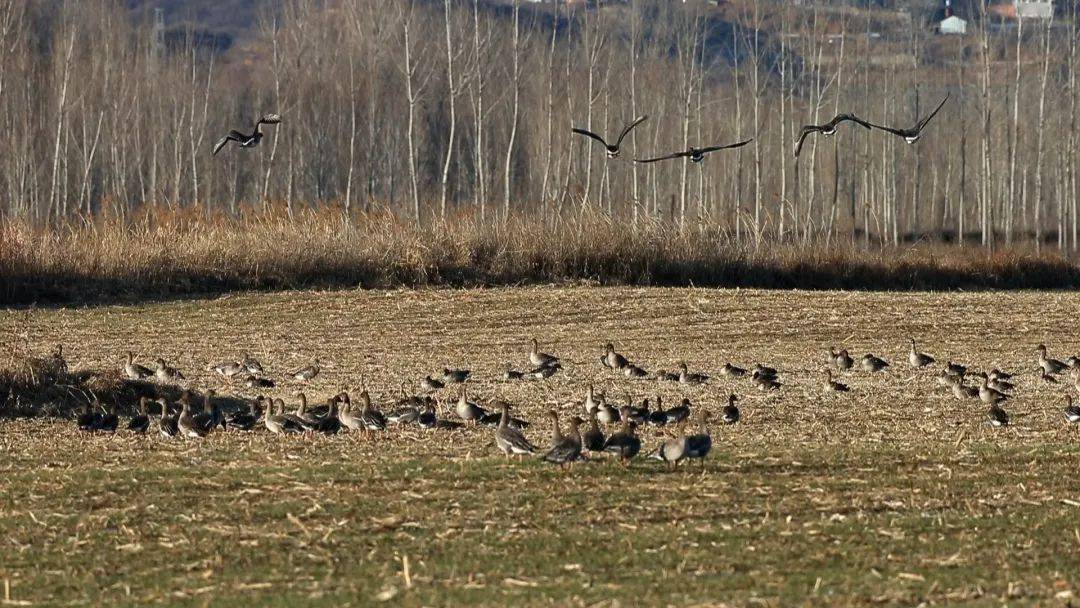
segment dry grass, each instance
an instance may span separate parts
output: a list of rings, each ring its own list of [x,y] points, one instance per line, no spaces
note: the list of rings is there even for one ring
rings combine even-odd
[[[419,229],[388,214],[359,215],[351,219],[332,209],[300,212],[290,219],[284,212],[249,213],[240,217],[210,216],[195,208],[182,211],[146,211],[133,219],[100,218],[90,223],[40,229],[9,222],[0,226],[0,304],[126,302],[237,291],[341,287],[456,286],[490,286],[588,281],[606,284],[834,289],[1062,288],[1080,286],[1080,268],[1053,254],[1037,258],[1022,248],[990,254],[981,249],[932,245],[864,250],[847,242],[835,246],[772,244],[756,247],[721,227],[704,223],[683,229],[666,223],[643,221],[636,229],[598,214],[547,222],[518,217],[504,224],[457,218]]]
[[[594,461],[565,474],[535,461],[508,463],[496,455],[487,429],[447,432],[393,431],[376,437],[278,438],[263,433],[214,435],[204,441],[78,434],[67,421],[0,420],[2,577],[11,581],[13,600],[40,603],[222,603],[363,605],[385,598],[408,605],[457,604],[589,605],[599,603],[834,605],[949,603],[1061,604],[1079,590],[1080,497],[1075,480],[1080,429],[1066,427],[1060,412],[1065,388],[1035,381],[1033,346],[1044,341],[1059,355],[1080,351],[1080,340],[1061,330],[1071,326],[1080,296],[1065,293],[877,294],[576,287],[445,291],[333,291],[231,296],[213,300],[0,314],[32,345],[66,344],[70,369],[116,369],[129,346],[145,358],[160,354],[190,374],[190,387],[251,396],[223,385],[203,369],[208,362],[249,350],[277,375],[319,355],[325,371],[307,387],[288,383],[273,392],[289,400],[300,387],[316,399],[357,384],[361,373],[384,404],[402,379],[416,380],[449,364],[474,369],[476,398],[506,397],[533,421],[554,402],[568,416],[586,383],[594,382],[611,394],[689,396],[699,407],[718,408],[729,390],[743,395],[744,422],[714,430],[717,444],[707,470],[670,472],[643,460],[626,470]],[[1011,428],[994,430],[983,424],[983,406],[958,402],[935,387],[931,373],[911,371],[902,361],[908,334],[938,358],[1021,371]],[[691,368],[715,371],[727,360],[779,366],[785,387],[779,394],[760,395],[746,383],[717,380],[696,389],[612,376],[595,361],[607,339],[652,371],[685,360]],[[819,390],[821,350],[831,344],[884,355],[895,367],[881,375],[846,374],[850,395],[825,395]],[[505,383],[496,379],[508,361],[521,367],[532,335],[567,362],[568,369],[546,382]],[[540,421],[528,434],[543,444],[550,430]],[[645,445],[655,447],[663,434],[648,430]]]

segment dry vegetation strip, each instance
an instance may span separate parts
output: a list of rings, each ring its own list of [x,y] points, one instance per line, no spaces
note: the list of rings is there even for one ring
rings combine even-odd
[[[616,598],[644,603],[749,602],[838,604],[948,602],[1062,603],[1079,586],[1080,498],[1075,479],[1080,435],[1060,417],[1062,388],[1037,383],[1031,373],[1034,345],[1045,340],[1056,353],[1080,352],[1080,342],[1066,333],[1080,296],[1048,293],[877,294],[606,288],[302,292],[126,307],[51,310],[0,315],[44,350],[63,340],[73,369],[115,367],[129,345],[145,357],[159,353],[189,372],[194,387],[219,386],[203,368],[210,361],[248,349],[276,373],[318,356],[327,366],[306,392],[318,398],[357,383],[361,370],[378,398],[389,398],[402,378],[415,379],[453,363],[474,369],[476,398],[505,396],[536,421],[552,400],[564,404],[592,380],[611,394],[689,396],[700,406],[716,409],[729,389],[745,395],[743,424],[714,429],[717,447],[707,469],[668,473],[644,461],[626,469],[590,462],[567,474],[535,462],[507,463],[493,453],[489,431],[387,433],[379,437],[294,438],[222,435],[201,442],[76,434],[66,422],[41,419],[0,422],[0,537],[4,545],[0,576],[11,580],[13,599],[36,602],[227,603],[361,605],[389,597],[406,604],[473,603],[589,604]],[[982,424],[983,407],[955,401],[901,362],[908,334],[938,357],[1021,371],[1012,428],[995,431]],[[761,395],[728,380],[693,389],[610,377],[595,361],[606,339],[652,370],[686,360],[692,368],[716,371],[725,361],[773,363],[788,385],[777,395]],[[880,375],[851,374],[852,395],[826,397],[817,389],[822,347],[841,343],[859,353],[869,349],[894,361],[895,369]],[[521,366],[531,335],[570,364],[546,383],[509,384],[494,380],[509,361]],[[550,430],[540,422],[529,434],[542,441]],[[649,430],[645,444],[654,446],[660,435]],[[294,385],[276,390],[291,401]]]
[[[360,214],[350,217],[333,210],[305,212],[291,217],[274,211],[237,217],[205,216],[195,209],[174,214],[148,211],[138,217],[51,228],[36,228],[17,222],[0,223],[0,305],[123,302],[249,290],[271,290],[333,287],[478,286],[581,282],[634,285],[896,290],[980,288],[1067,288],[1080,286],[1080,271],[1074,262],[1053,254],[1034,257],[1025,247],[989,253],[982,249],[923,244],[904,248],[862,249],[845,242],[831,246],[786,244],[756,246],[713,223],[694,224],[682,229],[670,223],[643,220],[634,228],[597,212],[548,222],[525,216],[490,225],[462,217],[420,228],[385,214]]]

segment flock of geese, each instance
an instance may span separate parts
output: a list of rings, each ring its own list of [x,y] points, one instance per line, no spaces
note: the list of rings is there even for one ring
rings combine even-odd
[[[709,430],[710,412],[683,398],[678,405],[665,409],[660,396],[635,404],[630,394],[622,407],[615,407],[589,384],[582,400],[571,405],[582,413],[571,417],[564,433],[557,409],[548,410],[553,429],[549,447],[543,450],[525,435],[531,423],[513,416],[511,403],[493,399],[486,408],[468,398],[469,370],[444,368],[440,377],[425,376],[420,383],[426,395],[410,395],[402,384],[401,395],[386,413],[375,405],[362,377],[357,406],[347,390],[327,399],[324,406],[310,408],[304,392],[297,393],[298,406],[290,412],[282,399],[259,396],[248,402],[248,408],[226,414],[215,400],[215,390],[204,391],[201,406],[191,391],[183,391],[174,407],[164,398],[140,397],[138,413],[129,420],[125,428],[136,433],[147,433],[155,426],[163,436],[204,437],[217,430],[253,431],[261,428],[278,435],[313,433],[335,434],[346,430],[367,435],[382,432],[393,426],[414,425],[428,429],[457,429],[467,425],[493,428],[495,446],[507,457],[537,455],[547,462],[570,466],[590,453],[609,453],[624,465],[640,454],[642,443],[635,430],[644,425],[676,428],[650,455],[675,468],[682,460],[704,460],[713,446]],[[1012,375],[997,368],[983,373],[949,360],[937,374],[937,382],[962,400],[977,400],[987,405],[986,422],[995,427],[1008,426],[1010,418],[1003,406],[1016,389]],[[608,344],[599,358],[601,366],[630,378],[645,378],[688,385],[705,385],[712,377],[681,364],[677,372],[647,372]],[[856,361],[847,350],[827,349],[822,392],[843,394],[851,389],[833,375],[854,370],[877,374],[891,367],[887,361],[869,352]],[[249,387],[274,387],[260,363],[245,353],[241,359],[219,363],[208,368],[229,383],[242,382]],[[1044,344],[1035,350],[1038,378],[1045,383],[1060,384],[1060,377],[1070,371],[1075,388],[1080,391],[1080,356],[1063,361],[1049,357]],[[783,385],[776,369],[759,363],[748,369],[726,363],[718,372],[728,379],[746,379],[760,391],[779,391]],[[558,357],[541,351],[535,338],[527,358],[533,369],[526,373],[507,367],[502,380],[547,379],[563,367]],[[185,379],[183,374],[159,357],[152,369],[136,362],[130,351],[120,372],[130,380],[152,380],[171,383]],[[96,401],[88,404],[75,422],[80,430],[115,432],[120,418]],[[914,369],[929,369],[937,363],[934,357],[918,350],[912,338],[906,362]],[[719,416],[724,424],[737,424],[741,418],[737,394],[731,393]],[[321,373],[318,359],[288,375],[290,379],[303,384]],[[1080,424],[1080,408],[1067,395],[1064,415],[1067,423]],[[459,385],[458,398],[441,402],[431,395],[452,385]],[[439,409],[450,412],[455,419],[440,419]],[[692,419],[696,424],[692,433],[685,428]],[[156,416],[150,414],[151,404],[156,404]]]
[[[910,128],[900,128],[885,126],[870,122],[850,113],[840,113],[826,123],[818,125],[810,124],[802,126],[795,145],[794,156],[798,159],[805,141],[809,135],[817,133],[827,137],[834,135],[839,125],[845,122],[852,122],[868,130],[875,129],[900,137],[908,144],[913,144],[920,139],[924,129],[948,101],[951,96],[947,95],[931,113],[920,119]],[[213,155],[216,155],[231,141],[242,148],[252,148],[258,146],[263,136],[261,128],[265,124],[280,124],[282,120],[279,114],[266,114],[257,120],[252,132],[248,134],[233,130],[216,142],[213,148]],[[723,150],[740,148],[754,141],[752,138],[737,143],[702,147],[689,146],[687,150],[645,159],[633,159],[634,163],[652,163],[668,160],[687,158],[694,163],[701,163],[707,154]],[[608,159],[616,159],[620,156],[622,143],[629,133],[648,119],[646,114],[635,119],[624,127],[612,144],[601,135],[587,129],[574,127],[571,132],[591,139],[603,146]]]

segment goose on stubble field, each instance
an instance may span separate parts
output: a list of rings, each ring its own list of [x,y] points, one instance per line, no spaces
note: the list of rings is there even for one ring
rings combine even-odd
[[[150,425],[150,421],[148,413],[148,398],[144,396],[139,398],[138,414],[129,421],[127,428],[134,432],[142,434],[146,433]]]
[[[741,414],[736,402],[739,398],[734,394],[729,394],[728,402],[722,410],[722,421],[726,424],[735,424],[740,420]]]
[[[1080,406],[1074,405],[1073,399],[1071,395],[1066,395],[1066,405],[1064,409],[1064,414],[1067,421],[1074,424],[1080,424]]]
[[[132,351],[128,351],[127,354],[126,362],[123,368],[124,374],[128,379],[135,380],[139,380],[147,378],[154,375],[154,372],[148,368],[134,362],[134,355]]]
[[[512,455],[527,455],[536,453],[536,449],[526,438],[520,429],[515,428],[509,424],[511,406],[506,403],[501,403],[500,421],[496,431],[496,444],[507,459]]]
[[[309,382],[317,376],[322,369],[319,365],[319,360],[316,358],[311,361],[311,365],[308,365],[297,370],[290,374],[293,380],[297,380],[301,382]]]
[[[871,353],[867,353],[860,361],[860,365],[864,371],[873,373],[882,371],[890,365],[883,359],[876,356]]]
[[[559,362],[559,358],[549,354],[540,351],[538,340],[534,337],[531,341],[531,349],[529,355],[529,360],[532,365],[539,367],[543,367],[550,366]]]
[[[925,353],[920,352],[917,350],[915,341],[913,338],[909,338],[910,342],[910,347],[908,355],[908,361],[911,366],[917,368],[925,367],[934,363],[935,358]]]
[[[615,454],[621,464],[625,465],[640,452],[641,442],[639,438],[634,435],[634,428],[629,419],[629,412],[625,410],[622,414],[622,421],[620,430],[608,437],[603,447],[603,452]]]
[[[616,370],[621,370],[628,366],[629,362],[626,357],[616,352],[612,343],[607,343],[605,346],[605,354],[600,358],[600,362],[606,367]]]
[[[1066,364],[1059,360],[1047,357],[1047,348],[1044,344],[1040,344],[1036,349],[1038,356],[1038,365],[1046,375],[1055,375],[1064,372],[1068,367]]]
[[[572,132],[581,135],[588,137],[600,143],[605,149],[608,158],[613,159],[618,158],[620,151],[620,146],[627,135],[636,127],[646,120],[648,116],[644,115],[637,118],[633,121],[625,126],[614,143],[610,144],[601,136],[585,129],[577,128],[571,128]],[[540,364],[534,362],[535,366]]]
[[[831,368],[824,371],[826,376],[823,386],[826,392],[849,392],[850,390],[849,386],[833,379]]]
[[[263,136],[261,126],[265,124],[278,124],[282,122],[281,116],[272,113],[264,115],[256,121],[252,134],[246,134],[236,130],[231,130],[227,135],[216,142],[213,148],[212,156],[215,156],[227,144],[231,141],[242,148],[252,148],[258,146]]]
[[[569,422],[569,433],[561,437],[560,441],[553,444],[549,451],[542,456],[544,461],[564,466],[571,466],[582,457],[582,437],[579,430],[580,426],[584,421],[579,416],[572,416]]]

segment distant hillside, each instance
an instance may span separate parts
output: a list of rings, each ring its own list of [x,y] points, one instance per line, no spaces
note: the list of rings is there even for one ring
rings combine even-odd
[[[137,19],[151,20],[155,8],[163,8],[168,36],[175,36],[189,29],[195,32],[204,44],[209,44],[224,50],[246,37],[257,27],[260,16],[273,13],[281,6],[281,0],[125,0]]]

